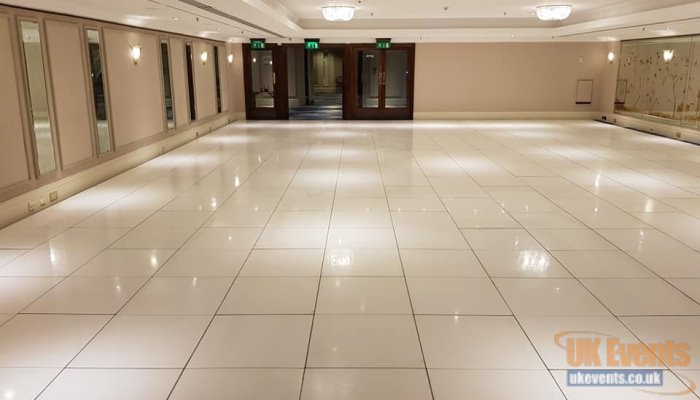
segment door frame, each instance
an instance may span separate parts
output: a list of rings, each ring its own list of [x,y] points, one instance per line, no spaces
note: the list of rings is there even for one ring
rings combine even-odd
[[[246,116],[248,120],[285,120],[289,118],[287,66],[286,46],[275,44],[269,44],[265,50],[271,50],[273,59],[273,86],[274,108],[255,108],[255,100],[252,95],[252,76],[251,63],[253,51],[248,43],[244,43],[243,49],[244,83],[246,110]]]
[[[380,103],[378,108],[361,108],[358,99],[358,84],[359,74],[356,56],[358,51],[363,50],[374,50],[379,51],[382,55],[381,68],[380,73],[386,73],[386,50],[382,49],[376,49],[375,44],[352,44],[347,46],[346,55],[349,51],[350,69],[349,80],[351,83],[350,88],[350,99],[347,119],[408,120],[413,120],[414,100],[415,72],[415,44],[408,44],[398,43],[392,45],[389,50],[407,50],[408,54],[408,70],[409,72],[407,92],[407,108],[381,108],[384,102],[382,101],[385,97],[385,87],[380,89]]]

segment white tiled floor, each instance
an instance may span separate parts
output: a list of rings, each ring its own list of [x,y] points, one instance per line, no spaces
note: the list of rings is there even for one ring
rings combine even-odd
[[[687,389],[700,382],[700,147],[588,121],[305,123],[293,122],[236,123],[166,154],[0,231],[0,399],[245,399],[318,400],[607,399],[651,399],[655,396],[629,387],[604,390],[568,387],[565,380],[566,354],[552,339],[559,332],[599,332],[633,342],[685,341],[691,345],[691,366],[665,372],[665,390],[685,393],[673,398],[699,398]]]

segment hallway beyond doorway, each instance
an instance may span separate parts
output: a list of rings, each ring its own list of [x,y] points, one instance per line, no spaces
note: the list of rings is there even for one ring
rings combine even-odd
[[[303,47],[288,47],[287,57],[288,75],[289,117],[293,120],[338,120],[343,119],[343,72],[344,52],[343,48],[331,48],[318,51],[306,51]]]

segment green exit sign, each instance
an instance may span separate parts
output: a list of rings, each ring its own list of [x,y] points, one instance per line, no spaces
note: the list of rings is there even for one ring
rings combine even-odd
[[[391,47],[391,39],[376,39],[376,48],[379,49],[390,49]]]
[[[308,50],[319,50],[320,48],[320,39],[305,39],[305,49]]]
[[[258,50],[262,50],[266,49],[266,44],[265,39],[251,39],[250,43],[251,49]]]

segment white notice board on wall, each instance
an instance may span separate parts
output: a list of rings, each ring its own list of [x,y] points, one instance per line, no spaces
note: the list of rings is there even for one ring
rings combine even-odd
[[[591,104],[592,102],[593,80],[587,80],[581,79],[577,81],[576,94],[576,104]]]

